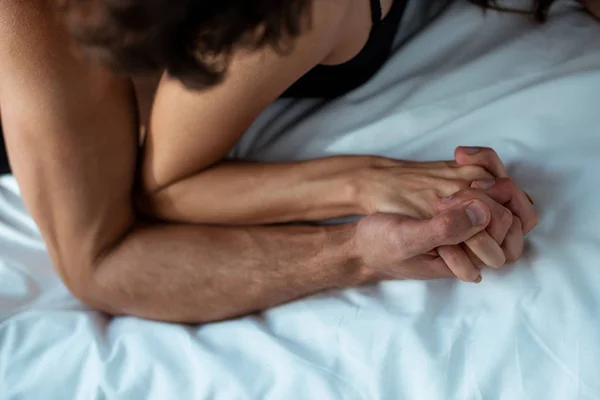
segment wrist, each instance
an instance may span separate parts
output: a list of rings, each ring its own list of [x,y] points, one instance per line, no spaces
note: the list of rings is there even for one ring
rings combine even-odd
[[[330,255],[322,260],[324,266],[334,266],[337,271],[335,279],[331,286],[334,288],[342,288],[359,285],[365,283],[364,274],[364,265],[363,258],[356,244],[357,223],[350,223],[352,224],[335,225],[325,227],[327,233],[324,245],[324,249],[333,250],[322,252]]]
[[[348,201],[353,207],[355,215],[368,215],[377,212],[377,208],[375,202],[375,197],[377,177],[380,167],[380,161],[378,157],[365,157],[363,161],[362,165],[356,167],[345,171],[341,179],[345,187],[345,191]]]

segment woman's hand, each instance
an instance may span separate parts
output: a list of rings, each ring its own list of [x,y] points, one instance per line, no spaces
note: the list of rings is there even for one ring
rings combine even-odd
[[[351,174],[355,174],[358,208],[366,215],[377,213],[401,214],[413,218],[420,219],[429,218],[440,212],[437,208],[440,199],[450,196],[460,191],[471,187],[473,181],[488,181],[496,177],[482,166],[470,165],[460,165],[454,161],[417,162],[397,160],[379,157],[372,157],[370,164],[357,171],[350,171]]]

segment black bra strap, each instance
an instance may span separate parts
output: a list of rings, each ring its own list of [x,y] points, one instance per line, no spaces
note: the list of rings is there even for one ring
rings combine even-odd
[[[382,18],[382,9],[380,0],[370,0],[371,8],[371,14],[372,16],[373,24],[376,24],[380,22]]]

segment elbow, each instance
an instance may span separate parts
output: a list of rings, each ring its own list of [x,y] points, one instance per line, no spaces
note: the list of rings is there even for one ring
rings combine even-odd
[[[126,314],[122,305],[117,297],[115,297],[111,290],[100,285],[93,276],[88,278],[70,279],[69,281],[65,281],[66,285],[72,296],[88,307],[95,310],[106,314],[113,317],[122,316]]]
[[[125,308],[121,297],[116,292],[116,287],[107,282],[103,272],[106,257],[85,257],[86,261],[80,259],[76,260],[72,258],[63,258],[60,262],[55,263],[62,281],[73,297],[92,309],[102,312],[111,316],[118,316],[125,315]]]
[[[88,292],[71,292],[74,297],[86,306],[94,310],[105,314],[111,317],[116,317],[128,315],[116,304],[112,304],[115,302],[108,297],[101,297],[94,295],[92,295]]]

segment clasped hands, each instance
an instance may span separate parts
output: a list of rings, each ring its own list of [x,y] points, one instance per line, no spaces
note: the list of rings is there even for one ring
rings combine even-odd
[[[481,269],[485,266],[499,268],[520,258],[523,252],[524,236],[537,225],[538,215],[531,198],[510,178],[503,163],[493,149],[480,147],[458,147],[455,152],[455,161],[425,162],[408,162],[376,157],[372,166],[358,173],[357,183],[363,214],[368,216],[357,223],[355,244],[365,267],[361,281],[376,281],[386,279],[431,279],[453,277],[469,282],[481,282]]]

